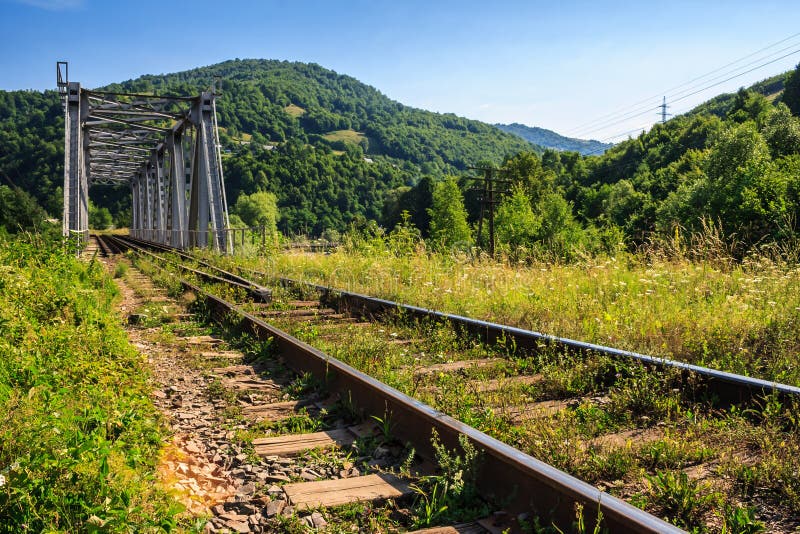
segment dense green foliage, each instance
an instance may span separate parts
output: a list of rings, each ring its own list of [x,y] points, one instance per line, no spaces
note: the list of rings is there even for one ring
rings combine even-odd
[[[500,248],[512,252],[521,250],[567,258],[577,251],[615,251],[622,240],[629,247],[675,235],[712,229],[730,242],[738,254],[753,245],[794,239],[800,187],[798,180],[800,129],[796,112],[798,70],[771,78],[732,95],[722,95],[600,155],[583,156],[576,152],[544,151],[483,123],[406,107],[354,79],[314,65],[264,60],[236,60],[175,74],[143,77],[108,87],[117,90],[194,95],[218,75],[222,92],[218,107],[228,199],[236,223],[248,223],[247,201],[237,208],[237,200],[265,191],[276,196],[278,212],[277,228],[284,233],[321,234],[365,227],[373,220],[390,229],[401,223],[403,210],[424,238],[435,228],[438,234],[451,223],[431,219],[434,191],[445,176],[457,174],[471,232],[474,241],[481,205],[467,166],[488,163],[505,167],[505,177],[522,188],[505,197],[509,204],[499,207]],[[0,92],[0,139],[8,149],[0,155],[1,177],[31,194],[51,215],[59,213],[62,116],[55,93]],[[106,186],[92,188],[94,205],[109,209],[119,227],[129,221],[128,190]],[[97,211],[93,220],[106,224],[105,213]]]
[[[433,192],[432,207],[428,210],[431,218],[430,229],[430,237],[435,246],[445,249],[453,247],[466,248],[472,244],[471,232],[467,222],[467,214],[464,207],[462,194],[454,177],[450,177],[437,184]]]
[[[300,233],[318,235],[327,229],[343,230],[355,218],[378,219],[385,194],[389,188],[399,187],[412,178],[412,174],[396,167],[388,161],[379,159],[367,164],[359,148],[349,147],[342,155],[337,155],[327,146],[316,147],[293,139],[271,150],[252,145],[239,148],[235,155],[225,158],[225,174],[229,205],[235,206],[240,194],[250,195],[258,191],[267,191],[276,195],[280,214],[279,229],[285,233]]]
[[[0,165],[0,182],[13,187],[19,187],[32,196],[50,215],[59,215],[63,200],[63,161],[64,131],[63,112],[56,92],[15,91],[11,92],[0,91]]]
[[[250,195],[240,194],[233,208],[233,213],[241,219],[242,224],[249,227],[264,226],[266,231],[271,235],[277,234],[277,222],[279,219],[279,213],[277,207],[277,200],[274,194],[263,191],[258,191]],[[238,226],[232,224],[233,228]]]
[[[33,197],[21,189],[0,185],[0,229],[13,233],[19,229],[26,230],[41,228],[42,221],[45,219],[45,213]]]
[[[587,140],[567,137],[550,130],[538,127],[532,127],[517,123],[510,124],[494,124],[499,129],[518,136],[535,145],[560,151],[573,151],[585,155],[598,154],[603,152],[612,146],[612,143],[604,143],[594,140]]]
[[[0,357],[0,532],[83,532],[103,529],[108,532],[155,530],[172,527],[175,514],[166,496],[153,489],[154,468],[162,438],[156,410],[149,399],[149,389],[139,356],[130,346],[112,306],[117,290],[98,262],[83,263],[65,252],[60,240],[47,241],[40,237],[30,240],[0,241]]]
[[[724,93],[712,98],[696,107],[687,114],[713,114],[723,118],[727,114],[735,104],[736,93]],[[785,96],[782,92],[788,80],[787,73],[782,73],[770,77],[752,85],[747,89],[751,92],[757,93],[771,99],[778,97],[784,101]]]
[[[497,234],[500,248],[515,256],[533,254],[569,259],[579,252],[614,252],[622,242],[631,248],[647,243],[685,239],[701,234],[712,235],[726,243],[728,255],[740,256],[756,245],[796,243],[797,236],[797,214],[800,209],[800,120],[781,101],[773,102],[761,93],[776,88],[776,80],[759,83],[757,91],[744,90],[715,100],[693,112],[655,126],[648,132],[614,146],[603,155],[584,157],[575,152],[546,151],[540,158],[535,152],[522,152],[504,159],[502,176],[513,185],[497,210]],[[472,180],[462,180],[470,223],[477,224],[481,206]],[[415,198],[415,188],[403,192],[401,198]],[[409,202],[407,208],[415,218],[414,204]],[[788,78],[793,79],[800,70],[795,70]],[[389,203],[387,213],[397,209]]]
[[[794,115],[800,115],[800,64],[797,69],[787,76],[785,84],[784,92],[782,99],[786,104]]]
[[[98,207],[91,203],[89,204],[89,224],[91,228],[103,230],[110,228],[113,222],[112,220],[112,216],[108,208],[104,207]]]

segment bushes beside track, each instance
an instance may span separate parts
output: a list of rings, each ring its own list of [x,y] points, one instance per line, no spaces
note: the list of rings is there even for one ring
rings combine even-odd
[[[172,501],[154,485],[156,461],[165,430],[149,397],[146,373],[139,355],[130,345],[113,307],[118,291],[98,261],[82,262],[65,252],[62,242],[29,235],[13,240],[0,241],[0,449],[0,532],[163,531],[174,527],[178,511]]]

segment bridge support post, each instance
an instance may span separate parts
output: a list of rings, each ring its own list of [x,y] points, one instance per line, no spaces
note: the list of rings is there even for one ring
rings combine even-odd
[[[76,233],[80,240],[84,244],[88,239],[88,184],[84,153],[85,149],[84,140],[81,124],[88,112],[88,103],[80,88],[80,84],[76,82],[69,82],[67,86],[65,118],[65,155],[64,178],[64,208],[62,224],[62,233],[66,237]]]
[[[135,238],[139,238],[138,229],[140,224],[139,219],[139,212],[138,207],[140,202],[139,195],[139,186],[137,178],[133,178],[131,181],[131,191],[132,203],[131,218],[132,216],[130,234]]]
[[[203,92],[198,100],[193,103],[190,118],[196,129],[193,163],[192,168],[189,220],[189,229],[196,232],[195,246],[204,247],[209,245],[208,229],[211,224],[211,246],[217,251],[227,251],[227,241],[225,232],[227,213],[224,195],[220,158],[216,143],[213,102],[214,96],[211,92]]]
[[[186,247],[188,243],[186,232],[186,184],[183,142],[183,132],[179,130],[174,130],[171,135],[166,138],[166,149],[169,155],[169,188],[168,203],[170,207],[170,219],[168,227],[169,233],[169,245],[182,249]]]
[[[163,145],[152,151],[150,164],[153,179],[154,193],[153,197],[154,205],[154,228],[152,240],[156,241],[163,244],[167,244],[166,235],[166,224],[165,189],[163,167]]]
[[[132,179],[135,185],[136,197],[136,201],[133,206],[133,210],[136,214],[135,238],[143,239],[144,235],[143,231],[146,225],[145,207],[146,201],[146,185],[143,179],[143,173],[141,170],[135,174]]]
[[[141,176],[145,186],[145,196],[143,204],[144,214],[143,237],[148,240],[152,240],[153,218],[153,194],[152,173],[149,164],[147,164],[142,172]]]

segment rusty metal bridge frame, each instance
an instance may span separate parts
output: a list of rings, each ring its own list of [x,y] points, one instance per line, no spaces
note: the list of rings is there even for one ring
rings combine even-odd
[[[129,184],[132,195],[131,236],[181,248],[209,247],[224,253],[230,244],[226,238],[228,219],[216,115],[215,89],[193,97],[163,96],[88,90],[68,80],[68,64],[57,62],[57,82],[65,112],[65,147],[63,232],[65,236],[77,235],[83,242],[88,239],[88,189],[93,184]]]

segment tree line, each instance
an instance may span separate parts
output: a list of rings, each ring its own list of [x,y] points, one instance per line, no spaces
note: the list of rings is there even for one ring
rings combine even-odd
[[[712,114],[704,105],[611,148],[601,156],[583,157],[576,153],[547,150],[541,155],[527,150],[505,158],[499,168],[511,184],[496,211],[496,236],[502,250],[517,256],[541,254],[565,258],[580,252],[612,252],[624,246],[631,249],[656,240],[713,231],[729,243],[731,253],[740,255],[758,245],[797,242],[800,203],[800,66],[787,76],[784,93],[776,103],[758,92],[742,89],[728,98],[723,110],[717,105]],[[381,220],[388,229],[400,224],[412,224],[437,247],[474,241],[481,205],[472,180],[462,176],[435,183],[425,178],[413,187],[399,188],[388,193]],[[443,210],[441,203],[446,196],[451,207]],[[453,213],[463,213],[458,222],[453,222]],[[462,219],[470,230],[467,237]],[[449,235],[442,227],[451,225]]]

